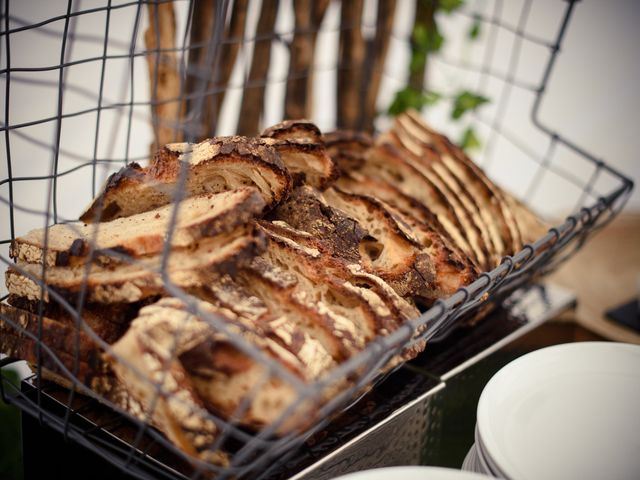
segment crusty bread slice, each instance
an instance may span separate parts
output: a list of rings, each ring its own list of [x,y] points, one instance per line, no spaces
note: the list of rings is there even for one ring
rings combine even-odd
[[[241,318],[245,318],[266,332],[272,332],[271,338],[285,349],[294,354],[304,366],[303,375],[312,378],[318,378],[323,371],[335,366],[335,359],[345,358],[340,349],[342,342],[334,336],[335,331],[322,326],[332,320],[315,309],[301,304],[291,297],[291,289],[295,280],[267,264],[259,257],[255,257],[251,263],[234,272],[233,276],[225,275],[215,279],[204,288],[208,290],[208,296],[201,293],[198,296],[233,312]]]
[[[409,229],[411,236],[417,239],[423,249],[429,256],[435,272],[435,278],[437,290],[434,294],[444,297],[451,295],[459,288],[469,284],[477,278],[478,272],[473,263],[463,251],[457,247],[440,224],[435,216],[426,207],[388,183],[366,177],[357,172],[353,172],[340,178],[338,185],[343,190],[363,195],[370,195],[376,198],[385,205],[387,209],[397,219],[399,224]]]
[[[197,314],[190,313],[182,302],[174,298],[166,298],[143,309],[125,336],[113,346],[109,359],[119,379],[142,404],[148,405],[156,394],[153,385],[164,370],[166,381],[160,399],[164,408],[154,416],[154,423],[181,447],[186,440],[187,451],[197,451],[198,444],[188,435],[200,435],[209,439],[217,436],[217,429],[200,405],[252,428],[259,428],[276,420],[298,399],[297,391],[285,378],[267,370],[266,366],[248,353],[235,348],[224,333],[215,330],[205,318],[209,314],[225,321],[229,328],[243,337],[249,346],[282,363],[287,370],[304,380],[306,371],[300,359],[273,339],[273,333],[229,310],[199,301]],[[310,403],[298,405],[280,428],[281,434],[312,422]],[[138,372],[127,366],[125,362],[136,365]],[[320,399],[313,399],[315,405]],[[200,443],[210,445],[210,441]]]
[[[209,193],[216,193],[251,186],[257,188],[263,198],[268,209],[273,207],[287,196],[291,186],[291,178],[275,149],[259,139],[236,137],[217,137],[195,144],[168,144],[156,154],[147,168],[143,168],[136,164],[131,164],[109,177],[101,192],[81,216],[80,220],[86,223],[111,220],[151,210],[172,203],[182,164],[187,168],[185,187],[187,197]]]
[[[204,407],[189,376],[179,360],[180,355],[206,340],[210,330],[206,322],[198,322],[187,312],[182,303],[174,299],[165,299],[141,309],[139,317],[132,322],[131,327],[125,336],[112,346],[111,351],[105,357],[110,364],[118,379],[132,397],[142,405],[142,409],[151,416],[151,422],[175,444],[187,454],[219,464],[228,464],[228,457],[224,452],[210,450],[220,431]],[[173,303],[179,304],[181,308],[172,308]]]
[[[446,169],[431,168],[434,162],[425,161],[426,152],[421,150],[417,156],[408,146],[407,136],[400,137],[395,130],[390,130],[378,138],[379,142],[394,145],[399,151],[403,161],[415,169],[426,180],[446,198],[446,206],[451,208],[463,229],[462,231],[473,250],[481,269],[486,270],[492,269],[494,265],[492,257],[492,247],[487,230],[478,214],[473,200],[464,187],[452,180]],[[443,205],[434,205],[433,208],[436,212],[443,211]]]
[[[68,329],[75,330],[77,325],[82,325],[92,330],[96,335],[109,344],[113,343],[125,333],[128,327],[128,323],[136,316],[139,309],[142,305],[141,303],[108,305],[100,304],[87,304],[83,306],[80,317],[82,323],[78,323],[74,317],[58,303],[44,303],[41,307],[40,302],[13,295],[9,295],[7,302],[17,309],[31,313],[37,318],[41,308],[43,317],[54,321]]]
[[[294,277],[296,282],[295,299],[302,304],[314,303],[321,308],[326,308],[335,313],[335,331],[331,332],[331,324],[323,327],[338,337],[338,341],[347,341],[362,345],[373,339],[390,315],[390,311],[382,304],[377,312],[363,297],[360,292],[332,274],[330,270],[332,258],[322,254],[318,248],[302,244],[293,239],[283,230],[263,222],[261,227],[269,239],[267,250],[261,255],[267,263]]]
[[[409,299],[416,298],[432,298],[433,287],[430,283],[433,277],[433,273],[428,256],[423,254],[415,239],[411,239],[380,202],[370,197],[350,194],[330,188],[322,196],[309,187],[300,187],[292,192],[291,197],[274,211],[273,217],[288,224],[298,230],[304,231],[323,241],[326,249],[332,249],[332,255],[354,262],[362,264],[365,270],[382,278],[388,283],[402,296]]]
[[[275,148],[294,180],[294,186],[306,183],[322,190],[326,188],[336,180],[340,173],[325,148],[320,131],[316,125],[306,120],[287,120],[266,129],[262,134],[262,140]]]
[[[456,244],[480,267],[486,259],[486,255],[480,243],[479,235],[470,223],[461,205],[454,199],[450,199],[435,185],[417,169],[403,158],[407,153],[390,143],[380,143],[367,152],[367,163],[358,171],[366,176],[386,182],[393,185],[406,195],[427,206],[436,216],[439,222]]]
[[[298,119],[296,120],[285,120],[267,128],[262,132],[261,136],[280,140],[284,140],[299,143],[322,143],[322,133],[318,127],[311,121],[304,119]]]
[[[47,286],[44,293],[44,301],[49,302],[48,288],[53,289],[65,297],[73,299],[82,292],[83,286],[86,285],[86,301],[111,304],[123,302],[130,303],[164,293],[164,283],[160,271],[162,264],[162,253],[135,259],[132,263],[115,266],[103,266],[92,264],[88,267],[83,265],[75,267],[50,267],[46,269],[44,280]],[[263,237],[248,224],[230,232],[202,240],[189,249],[177,249],[170,252],[167,260],[166,271],[169,279],[178,287],[185,288],[199,286],[202,281],[199,272],[210,271],[225,271],[236,268],[244,262],[249,260],[264,248]],[[8,290],[12,294],[32,300],[39,300],[41,295],[40,281],[42,272],[42,265],[18,263],[8,269],[5,276]]]
[[[422,142],[420,138],[416,138],[411,130],[404,128],[404,124],[397,119],[393,127],[386,135],[388,139],[401,148],[411,153],[404,157],[426,176],[432,180],[448,197],[455,198],[460,206],[464,210],[465,216],[478,234],[481,241],[486,258],[485,269],[491,269],[497,265],[504,254],[505,250],[503,238],[499,232],[492,236],[493,230],[489,225],[495,225],[492,220],[483,215],[484,209],[481,209],[476,198],[469,192],[469,188],[472,184],[466,184],[453,174],[441,159],[440,153]]]
[[[506,200],[505,193],[490,180],[479,166],[470,159],[461,148],[454,144],[445,136],[436,132],[428,126],[416,111],[410,110],[398,119],[403,122],[404,127],[409,129],[426,144],[431,145],[441,153],[441,160],[446,164],[450,171],[466,184],[476,199],[483,204],[483,210],[490,212],[496,229],[503,238],[505,245],[505,254],[510,255],[520,250],[523,244],[520,231],[517,224],[517,218]],[[488,222],[491,228],[493,222]],[[491,234],[496,237],[496,231]]]
[[[38,316],[26,311],[4,304],[0,304],[0,352],[14,358],[25,360],[32,365],[36,365],[40,357],[42,367],[46,368],[64,377],[70,382],[72,381],[63,370],[61,365],[77,377],[79,382],[89,387],[98,386],[96,382],[107,372],[107,368],[102,360],[100,349],[87,334],[82,331],[78,332],[79,340],[77,355],[75,345],[76,328],[42,316],[40,342],[50,350],[51,354],[41,347],[38,355],[38,341],[32,337],[38,338],[39,324]],[[29,332],[33,337],[28,336],[25,332]]]
[[[296,286],[291,296],[303,303],[310,302],[322,311],[331,311],[350,322],[339,321],[340,340],[348,332],[355,338],[362,338],[365,344],[378,335],[386,335],[395,330],[407,320],[415,318],[420,314],[417,309],[401,297],[382,279],[365,271],[358,263],[351,262],[333,253],[324,241],[315,238],[306,232],[297,230],[281,221],[269,222],[261,220],[260,224],[269,238],[269,246],[264,254],[253,262],[264,259],[269,264],[295,278]],[[403,353],[405,359],[412,358],[424,347],[420,343]]]
[[[301,281],[295,276],[274,265],[263,257],[257,257],[250,265],[239,272],[238,281],[251,289],[254,294],[259,297],[270,313],[267,317],[269,323],[291,327],[286,329],[288,335],[285,339],[294,345],[294,353],[299,355],[307,351],[314,353],[320,349],[328,354],[331,362],[325,360],[322,365],[306,365],[311,372],[320,366],[325,370],[363,349],[365,345],[364,335],[355,329],[352,320],[338,313],[338,308],[322,300],[312,299],[309,291],[304,290]],[[342,291],[341,282],[328,275],[327,285],[322,287],[328,291]],[[313,280],[309,280],[308,287],[312,288]]]
[[[374,143],[370,135],[364,132],[348,130],[338,130],[324,135],[324,142],[329,154],[342,173],[348,172],[361,167],[365,162],[365,155],[368,149],[372,147]]]
[[[380,297],[391,312],[393,317],[402,321],[415,318],[419,315],[419,311],[413,305],[397,294],[395,290],[381,278],[368,272],[358,263],[335,252],[335,246],[307,232],[295,229],[284,221],[278,220],[271,221],[261,220],[260,225],[272,235],[276,235],[281,242],[288,242],[290,246],[305,254],[308,262],[312,262],[316,271],[325,272],[350,283],[370,290]],[[296,277],[265,261],[265,254],[252,260],[251,267],[255,268],[258,263],[267,265],[257,270],[267,270],[263,273],[270,279],[284,286],[290,286],[296,283]]]
[[[44,262],[49,266],[76,266],[85,263],[93,245],[93,258],[110,263],[122,263],[121,259],[111,253],[124,254],[134,257],[156,254],[162,251],[165,242],[169,235],[169,229],[175,203],[146,212],[93,225],[78,223],[53,225],[47,229],[34,230],[12,242],[10,256],[18,261],[32,263]],[[239,226],[247,223],[261,213],[266,204],[254,188],[242,188],[237,190],[215,194],[207,194],[189,198],[180,203],[175,225],[171,238],[171,247],[176,248],[185,248],[204,238],[228,232]],[[48,242],[45,251],[45,234]]]
[[[420,244],[408,229],[392,215],[383,203],[370,196],[349,193],[333,188],[326,191],[323,196],[329,205],[344,212],[356,220],[367,233],[360,243],[359,247],[363,268],[380,277],[392,286],[399,295],[411,299],[434,300],[434,285],[435,271],[428,255],[423,252]]]

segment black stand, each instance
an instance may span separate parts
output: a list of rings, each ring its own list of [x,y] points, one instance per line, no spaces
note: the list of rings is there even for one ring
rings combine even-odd
[[[606,316],[613,321],[624,325],[639,332],[640,332],[640,303],[638,299],[632,299],[632,300],[620,306],[606,312]]]

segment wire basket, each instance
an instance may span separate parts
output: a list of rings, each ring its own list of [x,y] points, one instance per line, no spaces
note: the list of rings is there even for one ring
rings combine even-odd
[[[415,2],[373,1],[356,2],[251,0],[181,1],[73,1],[44,3],[2,1],[0,44],[0,74],[4,87],[4,147],[0,188],[1,262],[9,266],[8,244],[21,232],[78,217],[77,205],[88,202],[108,173],[129,162],[147,160],[150,149],[172,141],[190,141],[217,134],[257,134],[260,128],[286,118],[310,117],[325,131],[343,127],[373,131],[384,127],[393,93],[411,81],[403,72],[411,51],[411,30],[416,9]],[[149,411],[135,417],[83,386],[78,379],[79,352],[77,336],[71,369],[41,337],[41,323],[37,336],[5,317],[16,331],[37,343],[37,360],[32,392],[20,393],[20,387],[4,382],[4,393],[23,409],[140,478],[160,474],[155,463],[146,455],[143,440],[150,437],[190,465],[191,478],[256,476],[271,459],[289,452],[324,425],[333,414],[348,407],[368,386],[380,379],[381,368],[398,353],[422,341],[441,337],[487,302],[497,302],[514,289],[555,268],[622,209],[632,189],[632,181],[543,123],[538,114],[574,8],[574,1],[554,3],[558,24],[546,37],[527,31],[527,20],[535,9],[531,0],[506,7],[498,0],[489,4],[471,2],[451,14],[460,23],[483,30],[476,47],[480,64],[452,54],[430,55],[430,70],[457,72],[461,87],[493,91],[492,116],[474,111],[472,119],[487,139],[478,162],[500,183],[514,192],[525,192],[521,199],[535,210],[541,192],[563,190],[574,197],[573,213],[542,237],[450,297],[438,300],[432,308],[387,336],[377,338],[362,351],[313,384],[303,383],[232,331],[217,316],[202,314],[216,330],[225,332],[234,346],[266,367],[256,388],[275,378],[291,386],[298,400],[273,423],[249,432],[238,424],[247,399],[231,419],[201,412],[220,432],[214,446],[232,453],[229,465],[221,466],[194,460],[149,426]],[[76,421],[78,390],[113,407],[135,432],[115,451],[86,424]],[[57,398],[62,413],[53,416],[44,401],[41,369],[55,366],[72,389]],[[275,435],[291,415],[312,407],[314,421],[291,434]],[[531,47],[542,54],[538,70],[523,77],[518,67]],[[77,331],[92,334],[75,305],[49,292],[75,319]],[[529,115],[534,140],[508,128],[516,117],[520,122]],[[497,38],[508,35],[506,69],[496,65]],[[196,311],[197,304],[169,281],[164,288]],[[517,94],[528,94],[530,111],[508,109]],[[515,154],[506,169],[498,154],[504,144]],[[563,155],[572,154],[573,168],[569,169],[559,160]],[[109,352],[109,345],[93,334],[102,350]],[[513,167],[528,173],[514,180]],[[158,397],[171,395],[157,384]],[[460,127],[437,125],[454,133]],[[183,475],[162,470],[166,477]]]

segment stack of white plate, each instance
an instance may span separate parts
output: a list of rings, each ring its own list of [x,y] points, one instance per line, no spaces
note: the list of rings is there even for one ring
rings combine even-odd
[[[332,480],[434,480],[491,480],[487,476],[464,471],[446,468],[419,466],[402,466],[374,469],[348,474]]]
[[[640,346],[600,342],[585,342],[560,345],[538,350],[516,360],[503,368],[492,378],[483,391],[478,405],[475,443],[467,455],[462,469],[511,480],[546,479],[640,479]]]

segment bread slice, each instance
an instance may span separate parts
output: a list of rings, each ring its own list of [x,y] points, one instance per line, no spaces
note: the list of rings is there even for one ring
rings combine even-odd
[[[208,193],[217,193],[249,186],[257,188],[263,198],[268,210],[287,197],[291,184],[291,178],[276,150],[261,140],[236,136],[232,137],[217,137],[195,144],[180,143],[167,145],[156,154],[147,168],[143,168],[136,164],[131,164],[109,177],[101,192],[81,216],[80,220],[86,223],[111,220],[151,210],[173,202],[182,164],[187,170],[185,189],[186,197]]]
[[[404,298],[432,298],[433,287],[430,283],[434,275],[428,257],[420,252],[420,247],[414,239],[410,238],[402,228],[377,200],[370,197],[350,194],[330,188],[321,196],[309,187],[301,187],[293,191],[289,199],[274,211],[273,217],[299,230],[305,231],[324,242],[325,248],[332,250],[333,255],[355,263],[361,264],[365,270],[382,278],[394,288]]]
[[[492,255],[492,246],[488,232],[478,213],[473,200],[464,187],[451,178],[446,169],[432,168],[434,163],[424,159],[428,155],[420,149],[418,155],[409,148],[406,136],[400,137],[395,130],[391,130],[377,139],[381,143],[389,143],[397,148],[403,160],[421,174],[423,179],[427,181],[445,197],[446,205],[435,204],[432,208],[437,212],[442,211],[444,207],[451,209],[462,227],[462,231],[471,247],[481,269],[490,271],[494,266]]]
[[[143,302],[138,302],[130,304],[117,304],[113,305],[95,304],[85,304],[82,309],[79,322],[62,306],[57,303],[45,303],[41,306],[39,301],[30,300],[10,294],[6,302],[17,309],[31,313],[37,317],[41,310],[44,317],[57,322],[72,331],[76,330],[76,325],[81,325],[89,329],[107,343],[111,344],[116,341],[126,332],[129,323],[136,315]]]
[[[360,243],[359,248],[364,269],[380,277],[393,287],[396,292],[404,298],[434,300],[434,289],[435,271],[428,255],[424,253],[418,241],[399,219],[393,216],[383,203],[370,196],[347,193],[335,188],[326,191],[323,196],[331,207],[338,209],[357,220],[367,233]]]
[[[86,284],[86,301],[110,304],[123,302],[127,303],[136,302],[154,295],[164,294],[164,282],[160,272],[163,258],[162,253],[135,259],[132,263],[114,266],[103,266],[92,264],[88,267],[83,265],[75,267],[48,267],[43,278],[41,265],[19,263],[10,267],[5,274],[7,287],[10,293],[31,300],[39,300],[41,296],[41,280],[45,282],[44,301],[49,301],[48,289],[52,289],[67,298],[74,299],[81,293]],[[248,225],[227,233],[201,240],[191,248],[173,250],[169,254],[166,266],[166,272],[171,282],[178,287],[185,288],[197,286],[202,282],[199,272],[210,271],[229,271],[249,260],[264,248],[264,240],[261,234]]]
[[[494,236],[488,222],[493,226],[493,222],[482,214],[484,210],[480,208],[476,199],[469,191],[469,186],[463,182],[449,170],[441,160],[441,155],[429,146],[425,146],[419,138],[414,137],[411,131],[404,128],[402,122],[396,121],[393,129],[386,133],[385,137],[399,147],[411,153],[404,157],[409,161],[435,184],[450,198],[455,198],[455,202],[463,209],[465,215],[463,216],[479,235],[486,259],[485,268],[490,269],[497,265],[504,254],[505,248],[502,236],[498,233]]]
[[[34,230],[12,242],[9,255],[20,262],[37,263],[45,262],[46,266],[77,266],[85,263],[93,245],[93,258],[102,263],[122,263],[121,254],[137,257],[160,253],[169,234],[169,229],[175,203],[146,212],[94,225],[76,223],[55,225],[45,229]],[[239,226],[247,223],[261,213],[266,204],[254,188],[242,188],[237,190],[215,194],[207,194],[189,198],[180,203],[175,225],[171,238],[171,247],[176,248],[185,248],[204,238],[228,232]],[[48,245],[45,251],[45,235]]]
[[[287,120],[266,129],[262,134],[262,141],[274,147],[294,179],[294,187],[305,183],[321,190],[325,189],[337,179],[339,171],[326,150],[320,131],[317,126],[306,120]]]
[[[251,264],[240,271],[236,280],[262,300],[269,313],[263,320],[278,327],[275,331],[284,333],[285,338],[293,347],[293,352],[304,358],[309,354],[318,357],[317,351],[327,352],[328,358],[323,360],[322,364],[305,361],[306,368],[313,373],[319,367],[326,370],[362,350],[365,345],[365,338],[354,326],[352,320],[339,313],[338,309],[322,300],[312,299],[305,287],[313,286],[313,281],[309,280],[306,286],[297,277],[273,264],[263,257],[257,257]],[[326,290],[341,290],[340,282],[328,276]],[[319,377],[319,371],[314,376]],[[287,327],[283,332],[282,327]]]
[[[99,387],[102,377],[108,373],[108,368],[103,362],[100,350],[93,340],[83,332],[78,332],[79,338],[79,346],[77,357],[75,353],[75,328],[45,317],[42,318],[40,340],[41,347],[38,347],[38,316],[5,304],[0,304],[0,352],[14,358],[22,359],[35,366],[40,358],[40,366],[65,379],[70,384],[71,380],[64,369],[73,374],[80,383],[90,388]]]
[[[426,137],[427,141],[443,153],[449,153],[443,157],[455,166],[451,170],[457,170],[460,177],[466,175],[471,179],[476,178],[490,195],[494,203],[498,208],[501,214],[497,214],[497,221],[504,221],[501,231],[506,227],[511,238],[511,251],[516,252],[522,248],[523,242],[522,236],[517,223],[517,218],[506,199],[509,195],[493,183],[486,175],[481,168],[468,157],[461,148],[454,144],[446,137],[438,133],[427,125],[417,112],[410,110],[406,114],[413,124],[421,129],[423,137]],[[479,194],[479,199],[486,196]]]
[[[298,119],[296,120],[285,120],[267,128],[262,132],[261,136],[264,137],[293,142],[298,143],[322,143],[322,133],[316,125],[308,120],[304,119]]]
[[[261,221],[260,224],[269,238],[269,246],[264,254],[253,262],[263,259],[272,266],[295,277],[297,284],[292,296],[302,302],[310,302],[322,311],[331,311],[349,321],[348,325],[341,321],[339,340],[343,338],[343,332],[351,330],[351,335],[363,338],[365,344],[380,335],[387,335],[401,326],[406,320],[415,318],[420,314],[416,308],[400,296],[382,279],[365,271],[359,264],[347,261],[331,253],[324,241],[316,239],[304,231],[296,230],[280,221],[273,222]],[[413,358],[425,345],[417,344],[401,354],[403,359]],[[389,364],[399,361],[400,355]]]
[[[338,185],[343,190],[363,195],[371,195],[383,203],[399,222],[409,229],[412,237],[416,238],[425,252],[429,255],[435,271],[437,289],[441,297],[446,297],[453,293],[459,288],[473,282],[479,273],[472,260],[461,250],[447,233],[434,214],[425,206],[400,191],[395,187],[386,182],[367,177],[357,172],[353,172],[340,178]]]
[[[204,302],[197,303],[197,312],[191,313],[181,301],[173,298],[167,298],[142,309],[129,331],[113,348],[109,359],[119,379],[142,404],[149,405],[155,393],[151,386],[158,382],[159,374],[165,370],[165,389],[160,400],[164,407],[153,420],[174,442],[183,447],[186,439],[188,453],[197,449],[186,433],[215,437],[218,433],[215,425],[209,422],[207,413],[201,405],[241,424],[255,428],[259,428],[276,420],[298,399],[296,388],[284,378],[269,370],[258,359],[263,354],[282,363],[285,368],[302,380],[304,368],[299,359],[272,339],[272,333],[226,309]],[[234,347],[225,333],[216,330],[207,321],[207,315],[213,315],[227,324],[230,329],[243,337],[249,350],[257,352],[255,357]],[[309,405],[299,403],[281,427],[281,433],[311,422]],[[186,435],[177,435],[176,428]],[[131,366],[137,366],[137,374]]]
[[[456,200],[448,197],[428,178],[419,170],[404,159],[406,152],[389,143],[380,143],[367,152],[367,162],[358,172],[368,177],[388,183],[394,186],[407,196],[414,198],[417,202],[427,206],[436,216],[438,221],[453,240],[473,261],[476,266],[482,265],[486,258],[478,233],[469,223],[464,210]]]
[[[324,142],[330,156],[342,173],[348,172],[361,167],[365,162],[365,154],[374,144],[373,139],[365,132],[346,130],[338,130],[324,135]]]
[[[210,450],[219,433],[217,426],[201,401],[190,378],[179,360],[181,354],[205,340],[209,329],[206,323],[193,321],[193,317],[184,309],[171,308],[174,299],[164,299],[158,304],[153,304],[142,309],[138,318],[132,322],[130,329],[124,337],[114,344],[105,359],[109,362],[118,380],[150,416],[151,422],[177,446],[189,455],[223,465],[229,463],[226,453]]]
[[[306,259],[305,266],[311,261],[313,269],[308,273],[315,279],[318,271],[325,272],[359,287],[370,290],[382,300],[387,308],[391,311],[392,317],[401,321],[416,318],[420,312],[410,303],[397,294],[393,288],[378,276],[369,273],[360,265],[333,253],[333,248],[306,232],[294,228],[282,221],[275,221],[269,222],[264,220],[259,222],[261,226],[279,241],[286,243],[300,253],[304,254]],[[290,274],[265,260],[265,254],[252,260],[250,267],[256,270],[283,289],[296,285],[297,279],[295,275]],[[375,297],[371,297],[375,304]]]
[[[416,112],[409,112],[398,117],[396,124],[397,128],[401,129],[422,145],[437,151],[439,155],[431,156],[445,168],[462,184],[466,187],[479,208],[479,212],[488,228],[495,248],[498,261],[503,255],[511,255],[522,247],[521,237],[512,212],[509,208],[501,191],[486,176],[480,167],[474,164],[459,147],[453,144],[445,137],[436,133],[425,124]]]

